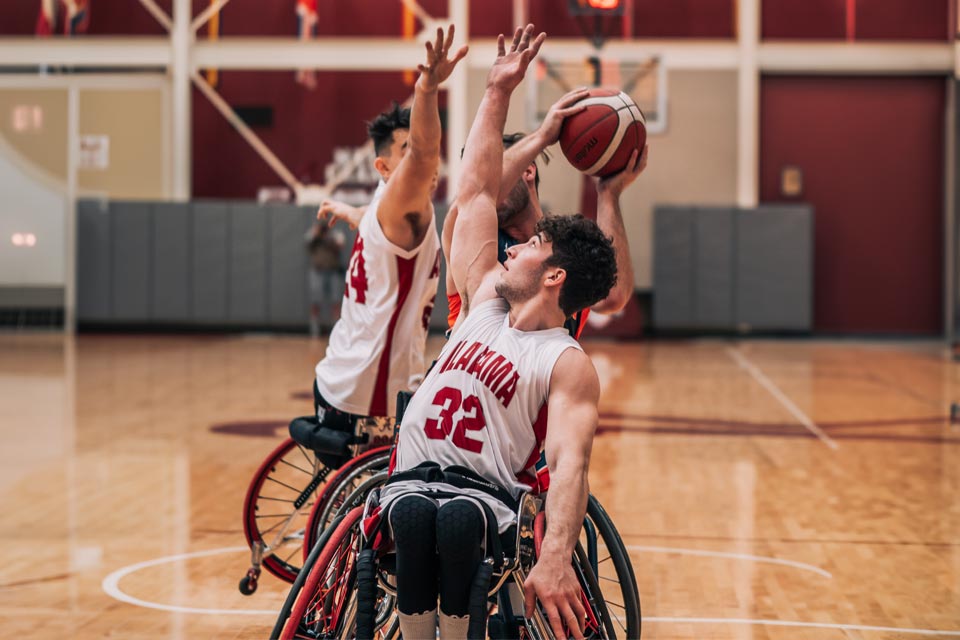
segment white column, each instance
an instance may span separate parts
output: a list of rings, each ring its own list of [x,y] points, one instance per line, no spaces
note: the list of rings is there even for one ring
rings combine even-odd
[[[757,57],[760,31],[760,0],[738,0],[738,33],[740,56],[738,75],[738,109],[737,202],[739,207],[751,208],[757,205],[759,194],[759,161],[759,78]]]
[[[458,63],[456,69],[446,83],[447,89],[447,197],[448,203],[452,203],[456,195],[461,163],[460,152],[464,145],[469,129],[468,78],[469,66],[466,59]],[[453,48],[454,52],[461,46],[469,41],[469,9],[467,0],[449,0],[448,15],[456,30],[456,40]]]
[[[510,28],[511,31],[520,25],[526,25],[528,22],[528,0],[513,0],[512,15],[513,13],[513,22]]]
[[[64,266],[64,333],[73,334],[76,330],[77,268],[77,209],[79,146],[79,89],[76,83],[71,83],[67,91],[68,100],[67,159],[67,190],[64,232],[65,261]]]
[[[172,107],[172,154],[173,198],[176,202],[189,200],[191,193],[191,173],[192,161],[191,138],[191,106],[190,51],[193,41],[193,35],[190,29],[192,14],[191,0],[174,0],[173,27],[171,31],[172,63],[170,67]]]

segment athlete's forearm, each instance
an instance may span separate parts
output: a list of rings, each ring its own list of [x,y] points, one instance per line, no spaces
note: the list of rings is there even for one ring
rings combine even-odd
[[[476,118],[467,138],[462,167],[462,174],[458,199],[462,202],[481,194],[496,198],[499,191],[503,166],[503,150],[502,137],[509,104],[510,92],[491,85],[486,90],[478,110]]]
[[[438,88],[427,89],[421,86],[422,82],[418,81],[416,85],[414,100],[411,107],[409,135],[408,140],[408,152],[419,159],[435,162],[439,161],[441,137],[442,133],[438,107]]]
[[[615,253],[617,268],[617,280],[607,297],[594,305],[593,310],[599,313],[614,313],[622,309],[628,302],[634,291],[634,275],[629,247],[619,200],[619,194],[611,190],[600,188],[598,192],[598,213],[597,222],[603,233],[611,237]]]
[[[520,139],[503,153],[503,169],[500,188],[498,196],[498,202],[505,198],[527,168],[546,147],[542,135],[537,131]]]
[[[545,558],[549,556],[565,563],[569,562],[581,530],[586,509],[589,489],[587,474],[588,469],[586,460],[576,460],[567,462],[559,462],[556,468],[551,468],[551,489],[547,492],[546,509],[547,531],[542,545],[541,556]]]

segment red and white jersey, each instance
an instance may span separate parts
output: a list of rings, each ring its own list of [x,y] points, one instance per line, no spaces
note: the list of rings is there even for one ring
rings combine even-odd
[[[499,298],[477,305],[451,337],[430,373],[407,407],[400,430],[393,470],[400,471],[412,468],[425,461],[438,462],[441,467],[460,465],[475,471],[487,480],[505,488],[516,498],[524,491],[537,489],[536,467],[546,434],[546,411],[551,377],[555,364],[565,350],[582,348],[563,327],[537,331],[520,331],[510,327],[507,302]],[[386,486],[382,497],[395,499],[405,482]],[[491,504],[502,527],[516,516],[508,511],[502,515],[496,504]],[[478,492],[475,497],[496,502],[493,498]]]
[[[394,416],[396,411],[396,395],[399,390],[415,390],[423,378],[425,342],[440,276],[440,245],[434,216],[423,242],[413,250],[407,251],[391,243],[384,234],[376,215],[385,184],[381,183],[359,225],[346,277],[346,286],[340,316],[331,333],[325,356],[316,367],[317,387],[324,399],[340,411],[367,416]]]

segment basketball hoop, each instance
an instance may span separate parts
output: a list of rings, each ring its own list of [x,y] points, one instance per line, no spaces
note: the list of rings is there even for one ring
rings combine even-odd
[[[663,133],[666,128],[667,75],[665,66],[658,55],[633,55],[629,58],[603,55],[598,53],[587,57],[550,58],[548,54],[541,54],[535,61],[535,70],[528,83],[527,105],[528,127],[533,131],[539,126],[550,107],[566,93],[577,87],[606,87],[627,93],[641,109],[646,119],[646,127],[649,134]]]
[[[570,13],[576,20],[582,34],[590,40],[596,49],[601,49],[607,38],[620,23],[625,13],[625,2],[621,0],[568,0],[568,8]]]

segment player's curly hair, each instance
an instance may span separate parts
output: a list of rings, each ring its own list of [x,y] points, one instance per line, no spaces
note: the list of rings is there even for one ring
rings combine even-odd
[[[564,313],[569,316],[606,298],[617,280],[617,265],[612,239],[604,235],[596,222],[578,215],[547,215],[539,221],[536,228],[543,238],[552,243],[552,256],[545,261],[545,266],[564,268],[567,277],[560,290],[559,304]]]
[[[389,148],[393,141],[393,132],[398,129],[410,129],[410,108],[401,107],[395,100],[391,108],[380,114],[367,124],[368,135],[373,142],[376,154],[381,157],[389,152]]]

